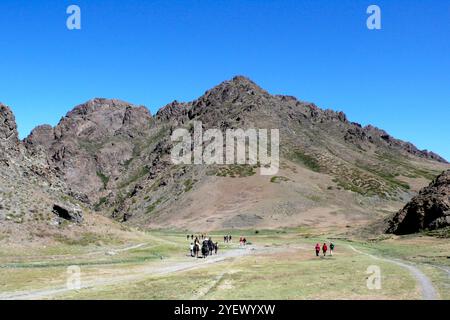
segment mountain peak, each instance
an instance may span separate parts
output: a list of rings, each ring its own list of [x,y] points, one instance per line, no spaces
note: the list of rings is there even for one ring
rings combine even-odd
[[[256,85],[254,81],[253,81],[249,78],[245,76],[241,75],[236,75],[230,80],[228,81],[230,82],[240,84],[238,83],[243,84]]]
[[[248,78],[243,76],[236,76],[230,80],[225,81],[205,92],[205,94],[196,101],[197,106],[219,105],[225,103],[241,101],[247,97],[254,96],[264,96],[268,97],[269,93],[263,89],[254,82]]]
[[[86,115],[98,110],[116,109],[120,109],[128,107],[138,107],[135,105],[122,100],[116,99],[98,98],[94,98],[86,102],[75,107],[74,109],[67,113],[66,117],[70,117],[78,115]]]
[[[238,75],[229,80],[227,80],[221,83],[218,87],[231,87],[238,88],[242,90],[247,90],[245,91],[251,90],[262,93],[267,93],[266,91],[249,78],[245,76],[239,75]]]

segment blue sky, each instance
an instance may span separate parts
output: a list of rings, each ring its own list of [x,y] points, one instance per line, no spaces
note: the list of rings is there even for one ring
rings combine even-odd
[[[248,76],[271,93],[294,95],[300,99],[314,102],[321,107],[344,111],[352,121],[379,126],[396,137],[413,142],[420,148],[434,150],[450,160],[450,0],[425,1],[421,0],[372,1],[350,0],[278,0],[205,0],[199,1],[105,0],[73,1],[55,0],[1,0],[0,8],[0,101],[11,106],[16,116],[21,137],[25,137],[34,126],[45,123],[54,125],[74,106],[94,97],[119,98],[133,103],[145,105],[153,112],[173,100],[185,101],[195,99],[213,86],[238,74]],[[375,3],[382,9],[382,30],[367,30],[366,25],[366,8]],[[66,9],[71,3],[81,6],[82,29],[70,31],[66,28]]]

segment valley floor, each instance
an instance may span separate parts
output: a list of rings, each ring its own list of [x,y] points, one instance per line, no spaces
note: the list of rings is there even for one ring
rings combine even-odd
[[[422,236],[414,236],[367,242],[341,238],[331,239],[324,235],[312,235],[306,230],[295,229],[277,231],[247,231],[241,233],[252,243],[244,248],[237,243],[224,244],[222,232],[213,234],[212,238],[219,243],[219,254],[205,259],[190,258],[188,250],[189,244],[184,233],[164,231],[142,233],[140,242],[121,245],[104,245],[86,244],[82,246],[70,243],[53,246],[23,249],[19,256],[16,248],[0,247],[0,299],[450,299],[450,243],[446,240]],[[333,257],[315,257],[314,244],[331,240],[337,245]],[[81,285],[77,290],[67,288],[67,282],[73,274],[67,271],[69,266],[79,266]],[[367,283],[373,283],[374,270],[380,270],[381,280],[379,289],[373,288]],[[233,232],[234,239],[239,239],[240,234]]]

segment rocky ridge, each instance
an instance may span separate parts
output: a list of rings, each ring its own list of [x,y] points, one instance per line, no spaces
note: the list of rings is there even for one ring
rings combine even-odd
[[[19,175],[29,172],[40,182],[87,206],[119,221],[142,226],[182,226],[194,218],[205,222],[214,220],[210,227],[238,226],[242,220],[251,226],[283,219],[269,212],[282,210],[286,216],[295,216],[325,203],[311,200],[311,191],[320,188],[329,206],[338,207],[342,205],[340,200],[349,198],[356,211],[360,211],[364,203],[384,203],[409,199],[416,193],[409,181],[428,182],[448,166],[447,161],[433,152],[418,149],[410,143],[393,138],[383,130],[370,126],[365,127],[349,121],[343,112],[323,110],[312,103],[301,101],[292,96],[272,95],[247,78],[239,76],[215,86],[193,102],[173,102],[162,108],[153,117],[145,107],[114,99],[95,98],[74,108],[54,127],[47,125],[37,126],[24,141],[19,141],[14,119],[10,109],[2,105],[0,119],[0,146],[5,150],[6,162],[16,161]],[[219,202],[217,209],[210,202],[199,208],[194,206],[204,190],[234,178],[251,180],[257,169],[250,166],[205,166],[172,165],[169,155],[173,146],[170,137],[174,129],[182,127],[192,132],[194,121],[202,121],[203,129],[216,128],[223,130],[237,128],[280,128],[282,170],[286,176],[274,181],[292,181],[293,185],[277,184],[278,192],[283,192],[284,188],[298,192],[288,200],[281,201],[275,194],[268,208],[260,208],[249,199],[230,200],[233,205],[239,201],[248,204],[248,208],[224,209]],[[298,170],[328,181],[326,186],[312,184],[306,188],[300,180],[296,181],[290,175],[296,176]],[[224,215],[223,219],[210,219],[198,211],[210,212],[214,215]],[[270,179],[258,188],[258,192],[273,188]],[[34,188],[19,179],[19,183],[25,188]],[[47,212],[55,205],[51,200]],[[4,166],[1,172],[10,172]],[[260,211],[268,212],[260,217]],[[180,216],[184,222],[178,224]],[[193,214],[200,216],[188,218]]]

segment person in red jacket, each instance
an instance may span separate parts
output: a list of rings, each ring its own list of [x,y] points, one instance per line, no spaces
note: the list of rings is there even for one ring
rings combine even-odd
[[[319,243],[317,243],[315,247],[316,255],[318,257],[320,253],[320,250],[321,248]]]
[[[324,257],[325,255],[326,257],[326,253],[328,249],[328,248],[326,243],[324,243],[322,249]]]

